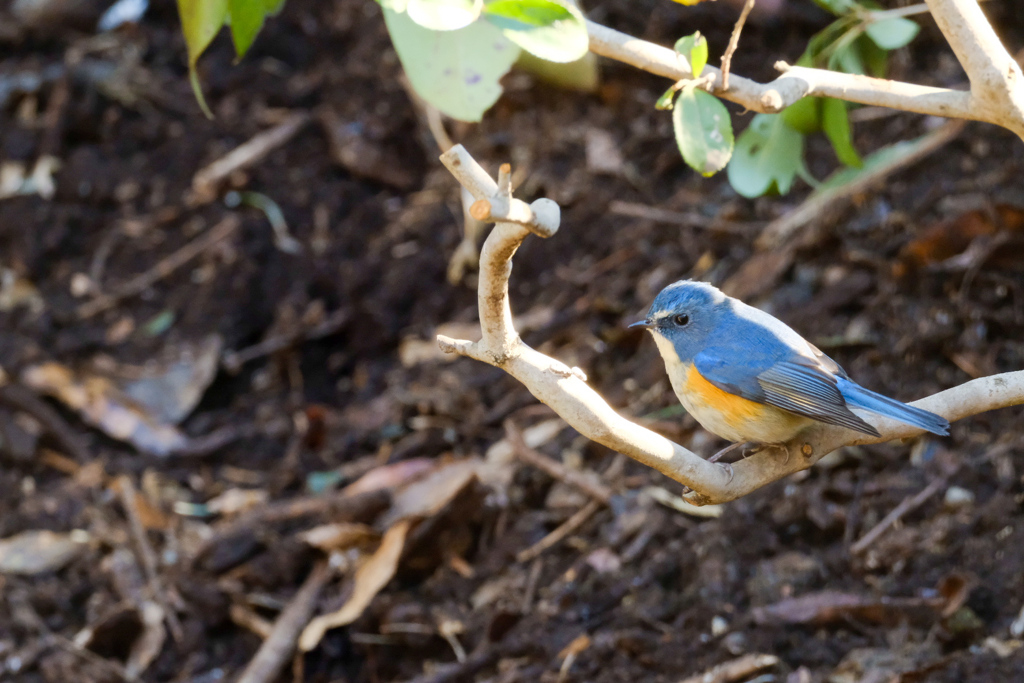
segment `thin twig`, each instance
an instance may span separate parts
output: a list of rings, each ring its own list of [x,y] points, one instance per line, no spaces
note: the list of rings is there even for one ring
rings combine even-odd
[[[203,203],[211,201],[216,197],[219,185],[234,172],[248,167],[261,159],[274,149],[286,143],[304,127],[311,119],[309,112],[299,111],[291,114],[273,128],[260,133],[222,157],[216,160],[197,172],[193,178],[192,186],[198,202]]]
[[[320,594],[332,575],[329,565],[325,562],[321,562],[313,570],[274,623],[273,629],[239,678],[235,683],[269,683],[275,681],[295,650],[297,639],[315,611]]]
[[[329,315],[319,323],[307,329],[297,329],[265,339],[258,343],[237,351],[229,351],[225,353],[221,362],[223,368],[229,372],[238,372],[244,364],[256,359],[282,351],[299,342],[319,339],[335,333],[350,320],[351,312],[347,309],[339,309]]]
[[[368,520],[387,507],[392,497],[387,491],[371,491],[366,493],[354,495],[347,495],[343,493],[301,497],[297,499],[277,502],[254,509],[216,527],[213,536],[206,540],[195,553],[195,557],[200,557],[223,540],[247,529],[313,515],[330,515],[333,522]]]
[[[745,680],[753,674],[764,669],[775,666],[780,662],[777,656],[765,654],[749,653],[724,663],[717,665],[702,673],[684,679],[681,683],[730,683],[741,680]]]
[[[529,447],[524,440],[522,433],[512,420],[508,419],[504,424],[507,437],[516,455],[522,460],[545,472],[551,477],[575,487],[605,505],[610,504],[613,494],[612,490],[599,481],[594,481]]]
[[[76,313],[80,319],[86,319],[112,307],[121,300],[141,293],[157,282],[167,277],[196,257],[228,238],[236,231],[240,224],[239,218],[233,214],[227,216],[212,228],[157,263],[154,267],[122,284],[109,293],[100,296],[79,306]]]
[[[705,216],[696,211],[679,212],[650,206],[643,204],[618,200],[614,200],[607,206],[607,211],[612,214],[633,217],[658,222],[695,228],[719,231],[740,235],[750,236],[751,228],[764,224],[753,221],[741,223],[714,218]]]
[[[876,541],[881,535],[895,524],[905,515],[916,509],[947,485],[947,480],[944,476],[934,480],[923,490],[911,497],[906,498],[860,539],[850,547],[850,552],[855,555],[862,553]]]
[[[45,431],[65,454],[72,457],[80,465],[87,463],[90,459],[90,454],[82,442],[82,438],[60,414],[31,390],[19,384],[8,383],[0,385],[0,402],[14,409],[23,411],[36,419]]]
[[[721,60],[722,86],[722,91],[728,91],[729,87],[729,77],[732,58],[737,48],[742,29],[749,15],[755,4],[755,0],[746,0],[740,15],[734,27],[726,50]]]
[[[604,505],[598,500],[591,500],[561,525],[532,546],[516,554],[517,561],[523,563],[531,561],[550,548],[558,544],[581,526]]]
[[[183,630],[176,613],[167,601],[165,591],[158,570],[156,555],[149,541],[145,527],[142,522],[137,509],[137,491],[130,477],[125,474],[117,479],[117,486],[129,525],[147,580],[152,598],[163,610],[168,628],[177,643],[181,643],[183,639]]]

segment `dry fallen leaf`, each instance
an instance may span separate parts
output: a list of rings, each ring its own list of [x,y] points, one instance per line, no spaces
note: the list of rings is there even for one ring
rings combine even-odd
[[[315,648],[329,629],[347,625],[359,618],[374,598],[387,584],[395,574],[412,521],[403,519],[386,531],[378,550],[356,571],[352,593],[344,605],[334,613],[316,617],[304,629],[299,640],[299,646],[302,651],[307,652]]]
[[[89,538],[87,532],[79,530],[69,533],[57,533],[45,530],[26,531],[0,541],[0,573],[24,575],[33,575],[58,570],[65,566],[83,550]]]
[[[79,413],[85,421],[116,439],[130,443],[141,451],[159,456],[167,456],[187,445],[188,439],[175,426],[158,422],[146,410],[123,393],[108,379],[97,376],[79,376],[68,367],[54,362],[48,362],[26,368],[21,375],[22,382],[31,389],[58,399]]]
[[[421,477],[437,466],[436,460],[429,458],[415,458],[374,468],[342,490],[342,495],[353,496],[373,491],[395,488]]]
[[[341,522],[317,526],[300,534],[299,538],[309,545],[328,552],[343,550],[375,540],[378,536],[377,532],[369,526],[363,524],[347,522]]]
[[[431,517],[441,511],[476,479],[483,462],[478,458],[468,458],[442,466],[394,493],[391,507],[379,522],[379,528],[387,528],[401,519]]]

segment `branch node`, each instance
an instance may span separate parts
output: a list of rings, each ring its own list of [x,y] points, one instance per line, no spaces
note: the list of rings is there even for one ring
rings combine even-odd
[[[511,176],[511,165],[508,163],[504,163],[499,167],[498,184],[498,191],[500,195],[511,198],[512,193]]]
[[[813,456],[814,450],[810,443],[804,443],[801,448],[801,452],[805,458],[809,458]]]
[[[764,112],[769,113],[777,113],[783,110],[786,106],[782,95],[776,90],[772,89],[763,93],[760,98],[760,103]]]
[[[575,377],[583,381],[587,381],[587,375],[578,367],[571,367],[571,368],[558,360],[552,359],[552,362],[548,369],[553,373],[560,377],[565,378]]]
[[[448,337],[444,335],[437,335],[437,342],[440,349],[445,353],[474,357],[473,348],[475,343],[467,340],[461,340]]]
[[[546,238],[553,236],[558,230],[560,223],[560,207],[555,201],[545,198],[539,198],[529,205],[532,210],[535,217],[535,222],[533,226],[525,226],[539,237]]]
[[[486,221],[490,218],[492,209],[491,203],[486,199],[479,199],[472,204],[469,211],[470,215],[475,219],[479,221]]]
[[[785,73],[789,71],[792,67],[787,62],[783,60],[779,60],[774,64],[774,68],[781,73]]]

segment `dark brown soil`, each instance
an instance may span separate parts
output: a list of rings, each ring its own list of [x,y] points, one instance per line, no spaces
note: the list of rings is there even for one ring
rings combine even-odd
[[[0,364],[10,378],[47,359],[82,368],[99,354],[138,365],[184,343],[218,333],[229,351],[293,331],[312,306],[346,316],[336,331],[217,375],[183,429],[192,437],[233,429],[242,437],[203,457],[150,457],[91,428],[59,402],[49,403],[87,448],[78,460],[47,433],[26,455],[5,440],[0,463],[0,539],[33,529],[89,532],[88,549],[61,570],[34,576],[0,575],[0,679],[25,682],[112,681],[142,627],[134,610],[111,618],[125,598],[112,559],[118,551],[137,552],[114,480],[126,474],[155,514],[147,536],[182,631],[141,675],[144,681],[232,681],[254,655],[261,639],[230,614],[241,603],[271,622],[321,557],[295,536],[315,522],[249,526],[192,557],[212,519],[184,519],[180,503],[203,503],[231,488],[264,490],[270,502],[293,500],[344,466],[482,455],[503,437],[507,417],[523,428],[552,416],[522,386],[496,369],[470,360],[399,362],[403,339],[431,340],[438,325],[476,321],[474,278],[451,286],[445,271],[462,234],[456,184],[436,161],[437,147],[406,93],[375,2],[291,0],[237,66],[225,35],[202,61],[202,82],[217,119],[205,120],[191,96],[173,2],[155,2],[143,25],[102,42],[72,30],[0,33],[0,162],[60,158],[53,199],[25,195],[0,201],[0,264],[39,288],[43,309],[0,312]],[[1024,652],[1009,632],[1024,603],[1024,488],[1020,410],[1009,408],[957,422],[949,439],[848,449],[807,472],[729,504],[717,519],[698,519],[653,503],[639,492],[652,485],[678,494],[680,486],[566,430],[539,449],[556,460],[603,474],[617,496],[564,541],[526,564],[514,559],[587,502],[535,468],[520,465],[502,496],[480,486],[410,542],[397,575],[353,625],[332,630],[317,648],[288,666],[279,680],[374,682],[408,680],[678,681],[749,652],[779,657],[768,681],[1008,681],[1024,679]],[[506,78],[507,93],[479,126],[451,125],[453,136],[490,170],[511,161],[524,199],[549,196],[562,206],[562,229],[552,240],[529,239],[516,258],[511,292],[515,311],[541,321],[523,336],[528,343],[588,372],[590,383],[624,413],[652,420],[667,435],[707,455],[720,446],[678,408],[651,339],[628,329],[663,285],[685,276],[723,282],[751,257],[759,226],[796,205],[809,191],[751,201],[736,197],[723,176],[703,180],[684,165],[672,139],[670,115],[652,107],[667,83],[619,64],[605,63],[598,94],[554,90],[517,71]],[[970,123],[960,137],[923,163],[895,175],[807,233],[794,265],[754,300],[827,350],[859,383],[901,399],[911,400],[980,376],[1024,368],[1024,238],[1009,222],[1024,209],[1024,144],[1003,129]],[[194,172],[282,119],[282,110],[309,110],[318,120],[228,184],[276,200],[303,252],[284,253],[260,210],[189,200]],[[664,0],[611,0],[593,7],[594,19],[662,44],[700,27],[720,55],[736,12],[723,3],[689,9]],[[243,220],[235,236],[142,293],[81,321],[72,284],[78,274],[100,273],[104,292],[147,269],[232,212]],[[785,16],[748,26],[733,67],[737,73],[768,81],[775,59],[794,60],[826,16],[796,0]],[[894,77],[943,86],[964,78],[933,24],[927,18],[911,52],[893,58]],[[955,241],[967,211],[993,228],[969,244],[1000,235],[999,247],[963,265],[912,260],[911,240]],[[860,555],[849,548],[897,505],[942,476],[971,495],[958,503],[945,486]],[[930,124],[914,114],[897,114],[857,125],[856,142],[863,152],[923,133]],[[700,213],[746,232],[672,225],[612,213],[612,201]],[[377,161],[354,171],[335,162],[321,118],[351,126]],[[608,134],[626,162],[618,175],[588,171],[585,148],[592,131]],[[1024,16],[1015,2],[991,1],[989,7],[1011,52],[1024,45]],[[808,165],[823,178],[836,163],[826,142],[811,141]],[[470,657],[463,666],[436,627],[445,619],[462,623],[455,637]],[[814,620],[795,618],[789,600],[805,595],[824,601]],[[348,583],[334,582],[319,603],[322,613],[340,607]],[[2,85],[15,74],[38,76],[38,86],[8,94]],[[861,609],[834,609],[825,590],[861,597]],[[70,644],[86,626],[100,630],[85,655]]]

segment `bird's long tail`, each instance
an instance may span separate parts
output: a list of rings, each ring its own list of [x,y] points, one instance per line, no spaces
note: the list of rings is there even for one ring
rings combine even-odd
[[[838,378],[837,386],[850,407],[861,408],[924,430],[942,436],[948,435],[950,424],[945,418],[931,412],[904,404],[898,401],[871,391],[851,381],[842,378]]]

